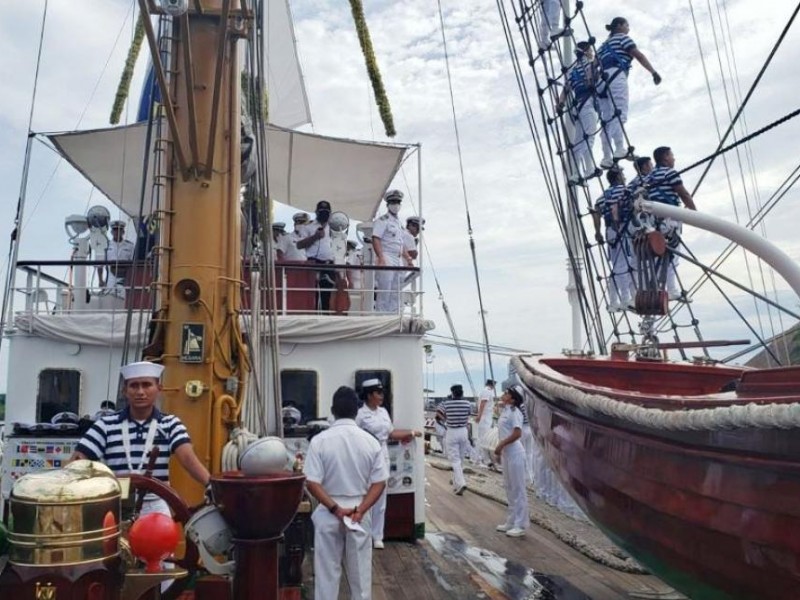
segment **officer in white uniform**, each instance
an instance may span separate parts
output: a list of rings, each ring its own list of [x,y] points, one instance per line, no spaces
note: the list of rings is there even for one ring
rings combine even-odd
[[[110,223],[112,239],[109,243],[106,251],[105,260],[110,261],[133,261],[135,245],[130,241],[125,238],[125,222],[120,220],[115,220]],[[125,267],[121,267],[113,265],[109,265],[106,272],[106,267],[99,267],[98,272],[100,285],[108,289],[118,289],[119,292],[124,294],[124,285]]]
[[[302,233],[303,228],[308,222],[309,218],[306,212],[298,212],[293,215],[294,228],[292,232],[288,233],[286,236],[289,241],[286,245],[283,261],[307,261],[306,250],[298,248],[297,243],[304,237]]]
[[[372,562],[371,523],[369,511],[384,491],[389,472],[380,444],[374,437],[357,426],[354,420],[358,411],[358,399],[353,389],[342,385],[333,395],[332,412],[335,420],[331,427],[311,439],[304,467],[308,490],[320,503],[312,515],[314,526],[314,596],[315,600],[337,600],[343,559],[352,598],[362,600],[371,599]]]
[[[521,440],[522,428],[523,395],[520,387],[516,386],[505,391],[501,399],[503,409],[498,420],[498,432],[499,442],[495,450],[495,456],[502,461],[504,485],[508,501],[508,515],[505,523],[497,526],[496,529],[510,537],[522,537],[529,525],[529,509],[526,490],[525,453]]]
[[[376,378],[365,380],[362,386],[362,399],[364,403],[359,410],[356,419],[356,424],[376,438],[380,444],[388,471],[389,465],[388,440],[401,440],[408,441],[414,436],[419,437],[422,432],[395,429],[388,411],[382,405],[384,401],[384,391],[381,381]],[[379,499],[371,509],[373,549],[384,549],[383,534],[385,521],[386,501],[386,487]]]
[[[384,197],[388,211],[373,222],[372,242],[377,266],[398,267],[403,266],[404,249],[403,248],[404,230],[398,217],[403,196],[399,190],[389,190]],[[399,294],[402,271],[381,271],[376,272],[376,312],[397,313],[399,305]]]
[[[281,222],[275,222],[272,224],[273,244],[273,256],[274,260],[279,261],[285,260],[286,255],[288,248],[291,243],[289,236],[285,232],[285,223]]]
[[[493,419],[495,396],[495,380],[488,379],[484,388],[480,394],[478,400],[477,416],[476,419],[478,423],[477,432],[477,436],[478,454],[480,462],[485,465],[493,466],[493,461],[489,451],[483,447],[482,442],[487,433],[491,430]]]

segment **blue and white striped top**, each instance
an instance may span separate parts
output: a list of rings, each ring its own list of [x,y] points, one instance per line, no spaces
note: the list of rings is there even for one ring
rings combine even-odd
[[[674,168],[663,166],[657,166],[649,175],[646,182],[649,200],[675,206],[680,206],[680,199],[677,193],[673,188],[683,183],[681,177]]]
[[[569,69],[566,77],[568,85],[574,96],[574,106],[580,106],[591,97],[595,83],[594,62],[589,60],[585,57],[580,57]]]
[[[597,56],[604,70],[615,68],[620,69],[628,73],[631,67],[632,57],[629,51],[636,49],[636,45],[630,37],[622,33],[616,33],[610,35],[603,43],[597,51]]]
[[[443,403],[447,429],[455,428],[466,427],[471,411],[471,403],[467,400],[463,398],[459,399],[452,399],[446,399]]]
[[[156,419],[157,425],[153,446],[159,448],[159,453],[152,476],[164,482],[169,482],[169,462],[171,454],[180,446],[191,441],[185,426],[177,416],[162,413],[155,408],[150,418],[142,422],[131,419],[128,408],[118,412],[101,418],[94,423],[77,445],[76,450],[92,460],[102,461],[117,475],[128,474],[130,470],[123,443],[122,428],[127,427],[130,435],[131,457],[130,463],[135,470],[142,464],[142,471],[146,470],[147,458],[142,463],[142,456],[151,420]]]

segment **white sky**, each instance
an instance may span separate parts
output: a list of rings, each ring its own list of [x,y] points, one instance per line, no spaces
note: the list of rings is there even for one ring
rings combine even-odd
[[[442,0],[465,177],[491,342],[546,353],[560,352],[571,340],[564,253],[521,104],[494,0]],[[397,127],[397,141],[422,144],[423,170],[422,194],[428,249],[460,338],[481,340],[478,303],[470,256],[460,173],[436,1],[428,0],[365,0],[365,10]],[[718,141],[687,0],[665,0],[655,5],[608,0],[590,0],[585,10],[588,25],[599,40],[606,36],[603,25],[619,14],[630,20],[632,37],[664,78],[656,88],[643,68],[635,64],[630,80],[631,104],[628,133],[643,153],[663,144],[673,147],[680,168],[712,152]],[[50,0],[32,130],[53,131],[106,126],[133,27],[131,0]],[[316,133],[360,139],[384,140],[347,2],[328,0],[292,0],[296,32]],[[0,23],[0,75],[4,84],[0,100],[0,177],[0,252],[5,260],[20,184],[44,0],[6,3]],[[708,10],[726,9],[742,93],[748,89],[795,6],[787,0],[771,0],[768,10],[750,0],[693,1],[722,130],[729,121]],[[68,257],[66,236],[60,238],[64,217],[101,201],[98,194],[40,144],[35,143],[20,257],[30,259]],[[751,132],[797,108],[796,87],[799,32],[792,29],[744,114]],[[760,198],[764,202],[797,163],[793,143],[800,127],[794,121],[751,143]],[[738,328],[716,295],[703,292],[694,304],[706,338],[752,337]],[[794,259],[800,259],[796,233],[798,199],[791,193],[767,220],[766,235]],[[699,209],[732,219],[734,215],[722,160],[718,162],[695,199]],[[438,393],[464,378],[455,353],[437,346],[432,371]],[[689,230],[684,237],[697,254],[710,260],[724,244],[706,233]],[[437,322],[436,334],[449,335],[429,270],[426,280],[426,316]],[[747,210],[734,154],[729,163],[739,214]],[[748,269],[739,255],[724,271],[740,279]],[[483,356],[469,353],[476,385],[483,377]],[[505,378],[506,360],[495,359],[495,378]],[[693,188],[700,170],[685,175],[686,187]],[[750,204],[757,202],[747,173]],[[742,303],[743,310],[753,313],[753,303]],[[416,181],[415,170],[402,174]],[[135,81],[131,97],[139,97]]]

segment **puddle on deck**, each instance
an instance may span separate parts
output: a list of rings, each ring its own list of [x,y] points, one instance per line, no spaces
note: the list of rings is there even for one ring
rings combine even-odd
[[[516,562],[504,558],[491,551],[468,545],[463,539],[456,535],[448,533],[428,533],[425,537],[435,552],[447,560],[463,566],[466,572],[477,574],[484,584],[488,585],[491,589],[484,589],[486,595],[494,600],[591,600],[591,598],[560,576],[552,576],[536,572]],[[432,573],[441,587],[446,590],[453,589],[436,567],[431,561],[426,561],[426,566]]]

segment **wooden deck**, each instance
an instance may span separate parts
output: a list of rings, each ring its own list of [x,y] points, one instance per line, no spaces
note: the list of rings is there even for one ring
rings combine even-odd
[[[467,491],[462,497],[454,496],[449,484],[450,472],[427,467],[427,536],[417,543],[387,542],[385,550],[373,552],[373,600],[465,599],[518,600],[533,598],[540,600],[617,600],[627,598],[683,598],[653,576],[627,574],[602,566],[569,547],[549,533],[532,525],[525,538],[513,539],[494,531],[495,526],[505,520],[505,506]],[[342,600],[349,598],[349,591],[344,580],[338,597]],[[307,560],[305,570],[310,572],[312,560]],[[313,590],[313,581],[307,580],[307,590]]]

